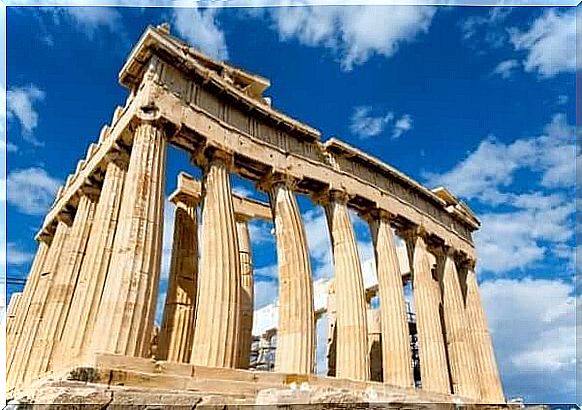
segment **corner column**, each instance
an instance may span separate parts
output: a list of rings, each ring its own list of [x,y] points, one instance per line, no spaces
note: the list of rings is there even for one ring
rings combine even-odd
[[[279,277],[279,319],[277,331],[277,351],[275,361],[275,371],[284,373],[309,374],[314,371],[315,341],[315,320],[313,303],[313,290],[310,261],[305,230],[297,202],[292,190],[293,182],[282,175],[276,175],[268,184],[277,244],[278,269]]]
[[[423,390],[441,393],[451,393],[448,368],[443,331],[440,315],[441,303],[441,294],[439,282],[432,264],[425,240],[425,233],[416,229],[407,233],[407,244],[412,275],[413,295],[416,313],[418,333],[421,380]]]
[[[411,352],[406,307],[401,272],[394,239],[390,222],[390,216],[386,211],[377,210],[365,215],[369,223],[375,251],[378,282],[378,290],[380,302],[380,315],[382,326],[383,383],[406,387],[414,386],[411,362]]]
[[[355,235],[347,207],[347,195],[338,191],[332,191],[325,209],[331,237],[335,275],[337,332],[336,357],[336,377],[366,381],[370,379],[370,372],[367,335],[367,313],[362,271]]]
[[[443,265],[442,270],[443,313],[445,326],[445,338],[449,360],[453,393],[463,397],[477,400],[479,396],[479,391],[475,377],[475,362],[469,331],[469,325],[465,312],[459,277],[455,261],[455,252],[453,248],[445,246],[440,255],[440,261]]]
[[[22,298],[22,292],[14,292],[11,296],[8,306],[6,310],[6,335],[7,339],[11,338],[13,334],[15,321],[17,316],[19,315],[19,311],[21,306]]]
[[[166,157],[166,141],[161,128],[153,121],[141,120],[135,132],[120,208],[119,219],[113,245],[110,267],[106,280],[93,335],[94,344],[92,349],[97,352],[112,353],[131,356],[146,356],[149,351],[157,298],[161,262],[163,227],[163,215]]]
[[[203,186],[204,198],[202,213],[202,233],[204,240],[202,247],[198,280],[195,327],[191,363],[200,366],[234,368],[237,362],[237,345],[240,327],[240,311],[241,281],[240,258],[229,172],[233,158],[225,152],[215,150],[210,152],[205,171]]]
[[[176,198],[171,199],[176,204],[173,236],[172,253],[169,276],[169,281],[162,322],[159,335],[159,342],[156,354],[159,359],[176,362],[189,362],[192,351],[192,344],[194,327],[196,291],[198,264],[198,231],[197,210],[198,200],[192,197]]]
[[[70,231],[64,246],[63,252],[48,293],[36,342],[32,352],[27,376],[32,379],[59,365],[59,361],[54,361],[55,348],[62,335],[68,312],[85,252],[93,220],[98,192],[88,187],[85,191],[81,192],[78,205]]]
[[[7,357],[6,362],[7,378],[10,378],[14,364],[14,357],[16,352],[22,345],[23,341],[22,337],[24,328],[29,324],[28,317],[32,301],[38,285],[42,270],[46,260],[50,245],[52,241],[52,237],[45,235],[39,238],[38,243],[38,248],[31,266],[30,270],[22,295],[19,311],[14,321],[11,334],[7,335],[6,343]]]
[[[240,333],[238,345],[238,351],[237,368],[248,369],[249,365],[252,339],[252,335],[254,304],[254,288],[253,267],[251,247],[248,223],[248,218],[241,215],[236,215],[236,225],[241,267],[241,290],[240,313]]]
[[[37,336],[39,330],[39,326],[43,318],[43,311],[47,298],[51,283],[56,273],[67,238],[69,234],[71,221],[69,215],[65,214],[61,214],[58,218],[57,224],[54,236],[41,271],[37,286],[33,295],[20,340],[21,344],[17,346],[11,368],[8,373],[7,385],[13,387],[27,379],[28,368],[32,361],[31,353],[34,345],[38,341]]]
[[[119,212],[128,160],[128,156],[124,151],[110,154],[100,195],[95,214],[87,249],[73,298],[59,350],[59,360],[63,362],[71,362],[81,356],[89,354],[92,341],[93,331],[106,279],[108,274],[114,239],[119,216]]]
[[[476,377],[479,381],[480,395],[481,402],[486,403],[504,403],[505,400],[497,366],[491,338],[489,331],[485,313],[481,302],[478,284],[474,266],[474,262],[469,262],[463,269],[466,276],[466,282],[467,290],[465,306],[474,355],[476,372]]]

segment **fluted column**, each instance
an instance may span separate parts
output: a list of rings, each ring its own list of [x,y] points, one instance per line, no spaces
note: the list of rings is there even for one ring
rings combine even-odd
[[[237,345],[240,326],[240,307],[241,283],[240,260],[229,172],[231,157],[220,151],[210,152],[210,159],[205,171],[203,188],[204,192],[204,200],[202,212],[202,236],[203,242],[199,270],[196,307],[196,318],[191,363],[202,366],[235,368],[237,360]]]
[[[31,354],[33,346],[38,342],[37,336],[38,336],[39,325],[43,318],[43,311],[51,283],[56,273],[58,267],[61,261],[61,256],[70,231],[70,218],[64,214],[60,214],[58,220],[55,233],[40,274],[36,289],[32,297],[30,306],[23,329],[22,335],[19,339],[20,343],[16,348],[11,370],[9,370],[7,383],[9,387],[13,387],[25,380],[28,371],[28,367],[32,364],[32,359]]]
[[[53,237],[43,236],[39,239],[38,248],[31,266],[22,295],[21,306],[19,313],[15,318],[11,335],[7,335],[7,353],[6,366],[7,374],[10,375],[13,367],[13,361],[16,350],[22,346],[22,336],[24,327],[28,324],[27,320],[33,297],[37,289],[38,284],[49,249]]]
[[[198,250],[197,201],[192,198],[175,199],[176,206],[173,236],[172,253],[169,276],[169,280],[162,322],[158,339],[157,355],[159,359],[177,362],[189,362],[191,356],[193,335],[198,263]]]
[[[407,243],[413,280],[413,294],[416,313],[419,347],[419,353],[422,389],[424,390],[442,393],[451,393],[443,331],[440,318],[441,298],[440,286],[437,278],[433,277],[433,270],[423,232],[408,232]]]
[[[121,153],[112,153],[107,167],[96,210],[85,257],[83,262],[59,349],[59,360],[63,362],[70,362],[79,357],[90,353],[93,331],[105,282],[109,269],[114,237],[117,225],[127,163],[127,154]]]
[[[470,265],[465,267],[467,292],[466,299],[466,312],[475,360],[476,377],[479,381],[480,397],[482,403],[504,403],[505,401],[502,387],[497,367],[495,356],[484,310],[481,301],[474,266]]]
[[[93,335],[93,351],[135,356],[145,356],[149,352],[156,305],[161,265],[163,226],[163,215],[166,157],[166,141],[161,128],[153,122],[143,121],[136,128],[122,197],[118,223],[113,245],[113,251]]]
[[[240,313],[240,333],[238,345],[238,351],[237,368],[247,369],[249,365],[252,340],[252,335],[254,304],[254,289],[253,266],[251,246],[248,223],[248,219],[237,214],[236,219],[237,236],[239,247],[241,270],[241,290]]]
[[[7,340],[11,338],[13,334],[16,318],[19,313],[20,306],[22,299],[22,292],[14,292],[11,296],[6,312],[6,334]]]
[[[51,284],[43,311],[38,336],[32,351],[27,377],[32,378],[43,374],[47,371],[58,366],[58,362],[53,361],[53,356],[57,343],[61,337],[81,266],[84,257],[90,231],[92,225],[97,196],[94,191],[88,194],[81,193],[71,229],[63,250],[59,264]]]
[[[369,223],[374,246],[378,281],[378,291],[380,302],[380,313],[382,330],[383,383],[407,387],[414,386],[411,362],[412,353],[411,352],[403,282],[393,234],[390,224],[390,215],[383,211],[375,211],[365,216]]]
[[[263,188],[269,192],[270,201],[277,244],[277,249],[279,284],[279,314],[277,332],[277,350],[275,360],[275,371],[285,373],[308,374],[312,373],[314,369],[315,341],[315,322],[313,302],[313,290],[310,261],[305,230],[297,202],[293,190],[293,181],[282,175],[276,175],[263,182]]]
[[[445,328],[445,340],[448,354],[453,392],[463,397],[474,399],[479,399],[479,392],[475,375],[475,361],[469,331],[469,323],[466,316],[462,293],[455,260],[454,248],[446,247],[440,256],[439,262],[443,264],[442,272],[443,312]]]
[[[367,329],[365,292],[362,272],[355,235],[347,207],[347,197],[342,193],[334,191],[325,207],[332,245],[335,275],[337,318],[336,377],[360,380],[370,380],[370,375],[367,336]]]

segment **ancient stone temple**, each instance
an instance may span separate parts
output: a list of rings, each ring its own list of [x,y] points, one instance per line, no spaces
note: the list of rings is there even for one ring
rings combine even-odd
[[[471,235],[480,225],[470,209],[443,187],[431,191],[390,166],[334,137],[323,141],[319,131],[274,109],[264,93],[270,81],[203,54],[170,35],[168,25],[146,29],[118,76],[130,93],[124,106],[116,108],[111,123],[105,126],[58,193],[37,235],[38,248],[24,290],[10,301],[7,329],[7,379],[10,398],[35,403],[245,404],[353,402],[428,403],[505,403],[475,274],[476,254]],[[250,369],[254,290],[249,224],[254,219],[272,220],[278,260],[279,306],[273,371]],[[333,295],[327,309],[330,338],[327,376],[315,375],[315,324],[314,289],[306,233],[296,196],[305,195],[326,212],[333,255]],[[200,167],[203,177],[198,180],[183,172],[170,199],[176,206],[169,285],[159,332],[153,337],[161,265],[167,148],[171,145],[189,153],[193,167]],[[371,310],[369,292],[365,287],[350,211],[358,212],[369,224],[374,246],[379,309]],[[266,203],[233,195],[230,179],[234,174],[253,182],[270,199]],[[411,282],[415,316],[413,328],[409,322],[403,289]],[[396,251],[396,243],[404,241],[409,265],[404,273]]]

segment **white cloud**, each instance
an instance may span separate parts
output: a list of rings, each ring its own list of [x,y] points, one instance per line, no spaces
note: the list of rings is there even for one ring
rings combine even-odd
[[[490,272],[499,273],[507,272],[513,269],[523,269],[547,256],[552,247],[562,245],[571,239],[573,234],[571,218],[574,212],[574,204],[559,196],[555,201],[545,201],[545,205],[533,206],[523,206],[518,211],[498,212],[488,212],[481,215],[482,229],[475,234],[475,240],[479,255],[479,259],[481,268]],[[542,202],[548,198],[540,195],[538,199]],[[518,205],[520,197],[514,203]],[[542,219],[545,223],[539,223]]]
[[[30,215],[43,215],[47,210],[51,204],[60,185],[60,181],[50,175],[42,168],[33,167],[31,168],[14,170],[7,175],[7,200],[9,204],[13,206],[21,212]]]
[[[65,1],[60,6],[50,7],[42,7],[39,9],[52,18],[52,23],[58,25],[64,22],[72,23],[76,28],[90,39],[94,39],[96,33],[100,30],[105,29],[121,37],[125,38],[121,15],[115,8],[102,6],[94,7],[75,6],[70,3]],[[47,45],[52,46],[54,41],[50,33],[43,34],[43,40]]]
[[[461,21],[460,27],[465,40],[471,40],[476,38],[482,36],[484,41],[493,47],[500,47],[504,42],[506,37],[504,32],[497,29],[511,12],[511,7],[492,7],[486,15],[482,16],[471,16]]]
[[[540,136],[517,139],[510,143],[504,143],[492,137],[486,139],[460,163],[444,174],[425,174],[430,185],[444,185],[465,199],[474,200],[492,209],[481,213],[482,229],[474,235],[479,253],[481,269],[495,273],[502,273],[518,268],[522,269],[542,260],[550,252],[559,257],[560,252],[554,252],[554,248],[568,246],[573,236],[573,216],[575,212],[575,204],[571,197],[571,191],[575,185],[576,159],[580,154],[575,142],[575,128],[568,124],[564,115],[559,114],[554,116]],[[524,179],[524,173],[528,176],[524,186],[517,184],[518,172]]]
[[[527,30],[521,31],[515,28],[510,30],[510,40],[516,50],[521,51],[526,51],[527,55],[523,63],[525,71],[538,73],[543,78],[551,77],[563,72],[574,72],[576,65],[576,21],[574,11],[557,12],[555,8],[550,8],[537,18]]]
[[[412,129],[413,125],[412,119],[410,115],[406,114],[405,114],[395,122],[393,131],[392,136],[393,139],[399,138],[402,134]]]
[[[512,75],[515,69],[519,66],[519,62],[514,59],[509,59],[511,60],[506,60],[499,63],[494,69],[492,73],[500,76],[504,79],[509,79]]]
[[[173,10],[173,24],[179,35],[192,44],[211,56],[223,60],[228,60],[228,51],[223,30],[219,27],[216,17],[218,10],[215,8],[209,8],[204,10],[200,10],[195,8],[178,8]]]
[[[574,285],[565,281],[524,278],[520,280],[516,279],[502,279],[484,282],[481,286],[481,298],[488,317],[498,363],[507,395],[512,396],[519,395],[525,397],[527,402],[573,402],[575,391],[576,331],[576,315]]]
[[[391,130],[391,138],[396,139],[412,128],[413,123],[412,118],[408,113],[395,120],[395,116],[392,111],[382,115],[374,115],[372,107],[368,106],[356,106],[350,120],[350,132],[361,139],[365,139],[377,136],[381,134],[389,127]]]
[[[572,187],[575,183],[575,160],[579,154],[575,139],[575,127],[567,123],[566,117],[562,114],[558,114],[553,117],[551,122],[544,127],[544,133],[537,137],[516,139],[511,143],[504,143],[492,137],[488,137],[480,143],[476,150],[451,170],[443,174],[425,173],[429,185],[443,185],[452,188],[456,194],[469,199],[476,199],[486,202],[495,204],[507,201],[512,195],[507,192],[502,192],[500,188],[509,187],[514,181],[514,174],[519,170],[527,170],[538,171],[541,177],[538,182],[543,186],[549,188]]]
[[[30,262],[35,255],[25,250],[20,249],[16,243],[12,242],[8,242],[6,245],[6,261],[5,259],[7,265],[17,266],[21,266],[26,264]]]
[[[351,133],[357,136],[361,139],[364,139],[376,136],[382,133],[387,125],[389,123],[394,119],[394,113],[390,112],[382,116],[372,116],[372,108],[367,106],[359,106],[355,108],[351,118],[350,129]]]
[[[279,7],[272,10],[270,14],[281,39],[286,40],[295,39],[308,46],[321,46],[331,49],[339,59],[344,70],[348,71],[357,65],[363,64],[375,55],[390,57],[395,54],[400,46],[417,38],[420,33],[427,33],[437,8],[422,6],[353,6],[345,7],[329,6],[319,7]]]
[[[22,135],[25,140],[37,146],[42,145],[32,134],[38,123],[38,113],[35,106],[38,102],[44,100],[45,96],[44,92],[34,85],[30,85],[25,87],[11,87],[7,90],[6,97],[7,104],[6,109],[8,121],[17,120],[22,128]]]

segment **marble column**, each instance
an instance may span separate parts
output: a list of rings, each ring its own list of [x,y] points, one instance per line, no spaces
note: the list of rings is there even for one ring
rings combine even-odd
[[[479,288],[476,275],[473,264],[464,267],[464,270],[467,290],[466,295],[466,312],[475,360],[476,377],[479,381],[480,395],[480,401],[483,403],[504,403],[505,400],[496,362],[495,356],[484,310],[481,301],[479,293]]]
[[[45,236],[39,238],[38,248],[31,266],[23,292],[19,314],[15,318],[11,335],[7,336],[7,353],[6,366],[7,374],[10,374],[13,364],[14,355],[18,347],[22,345],[22,335],[24,327],[28,323],[27,319],[33,297],[36,291],[41,274],[52,240],[52,236]]]
[[[189,362],[192,351],[192,344],[195,318],[194,314],[196,295],[198,260],[198,242],[197,201],[193,198],[174,199],[176,207],[174,225],[171,264],[170,262],[169,280],[162,322],[158,339],[157,355],[158,359],[176,362]]]
[[[443,264],[441,284],[443,297],[443,312],[445,328],[445,339],[449,360],[452,386],[454,394],[475,400],[479,398],[479,391],[475,377],[475,363],[469,331],[469,325],[465,311],[462,292],[456,265],[454,248],[445,247],[440,256],[439,262]]]
[[[127,162],[127,154],[119,152],[110,154],[100,195],[96,210],[85,257],[80,271],[76,289],[72,300],[68,318],[59,348],[59,357],[62,362],[71,362],[81,356],[89,354],[96,317],[109,268],[113,244],[119,213]]]
[[[347,207],[347,196],[341,192],[333,191],[325,208],[331,239],[335,274],[337,335],[336,356],[336,377],[366,381],[370,379],[370,372],[367,337],[366,302],[361,265],[355,235]]]
[[[27,376],[31,378],[42,375],[50,369],[58,369],[59,361],[53,360],[57,344],[62,334],[84,256],[93,220],[97,197],[97,193],[91,188],[89,193],[81,192],[79,201],[70,232],[64,246],[59,264],[51,283],[43,311],[38,333],[31,355]]]
[[[13,334],[15,321],[19,313],[20,305],[22,301],[22,292],[14,292],[11,296],[6,312],[6,334],[7,340],[11,339]]]
[[[378,293],[380,301],[380,313],[382,328],[383,382],[397,386],[410,387],[414,386],[411,361],[412,356],[409,338],[409,333],[402,275],[396,249],[395,241],[390,222],[390,215],[383,211],[375,211],[365,216],[369,222],[375,251],[377,275],[378,279]]]
[[[220,151],[209,152],[210,158],[205,170],[203,186],[204,198],[202,213],[202,236],[204,242],[201,248],[197,293],[195,327],[191,363],[199,366],[235,368],[237,360],[237,346],[240,327],[240,307],[241,283],[240,258],[229,172],[232,161],[230,155]]]
[[[34,345],[38,342],[37,337],[39,325],[43,318],[43,311],[50,287],[60,262],[62,253],[69,234],[71,221],[69,216],[65,214],[58,215],[58,220],[54,236],[41,271],[39,279],[34,294],[33,294],[21,337],[19,338],[20,342],[16,349],[12,364],[12,368],[8,371],[7,385],[13,387],[27,379],[28,368],[32,361],[31,353]]]
[[[451,393],[451,390],[444,338],[440,315],[441,303],[441,293],[438,279],[433,272],[433,267],[423,232],[407,232],[407,243],[413,281],[413,295],[416,314],[418,334],[421,381],[423,390],[441,393]]]
[[[236,215],[236,221],[237,235],[239,247],[241,270],[241,290],[240,313],[240,333],[238,347],[238,351],[237,368],[248,369],[250,358],[250,353],[252,341],[252,335],[254,304],[254,284],[252,254],[248,223],[248,219],[241,215]]]
[[[284,373],[309,374],[314,371],[315,347],[315,321],[313,301],[313,290],[310,261],[305,230],[297,202],[292,189],[292,182],[286,180],[282,177],[273,181],[270,187],[270,199],[277,242],[278,271],[279,279],[279,315],[277,333],[277,349],[275,361],[275,371]]]
[[[162,130],[156,123],[143,120],[136,128],[124,185],[109,271],[106,278],[93,335],[93,351],[111,353],[140,357],[149,354],[158,291],[161,262],[164,212],[166,155],[166,140]]]

